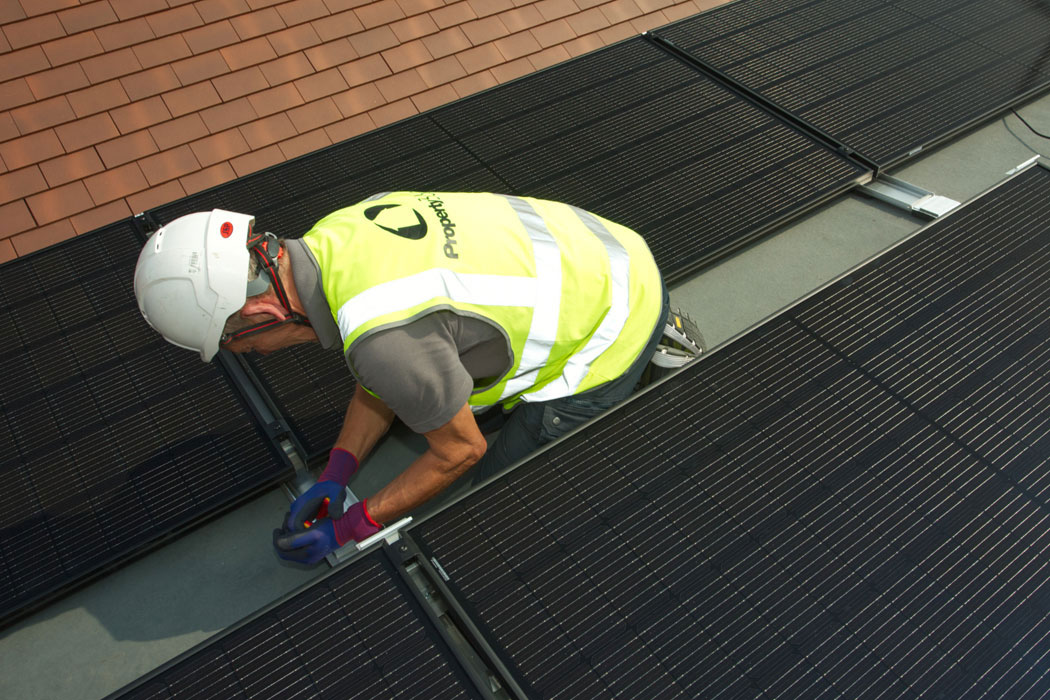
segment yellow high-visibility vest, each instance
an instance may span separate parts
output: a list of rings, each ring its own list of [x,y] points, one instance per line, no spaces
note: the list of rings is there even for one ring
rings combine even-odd
[[[303,238],[319,264],[322,288],[342,337],[344,353],[370,334],[408,323],[427,313],[445,309],[487,320],[503,331],[513,357],[512,367],[500,380],[474,393],[471,405],[514,404],[519,400],[543,401],[579,393],[620,376],[639,355],[654,331],[662,308],[662,282],[646,242],[629,229],[569,205],[537,199],[482,193],[433,193],[399,192],[383,194],[330,214],[316,224]]]

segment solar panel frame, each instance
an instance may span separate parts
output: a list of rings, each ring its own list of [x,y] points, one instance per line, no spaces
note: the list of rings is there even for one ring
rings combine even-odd
[[[132,290],[133,271],[143,240],[131,221],[125,221],[0,265],[0,341],[8,369],[0,393],[0,482],[0,558],[2,562],[0,624],[4,626],[292,475],[290,460],[262,435],[222,370],[170,345],[148,327],[140,315]]]
[[[1050,45],[1040,48],[1035,41],[1050,35],[1050,16],[1037,5],[1042,0],[1010,0],[996,5],[991,27],[973,21],[972,0],[738,0],[654,31],[655,35],[689,55],[705,70],[728,76],[739,85],[809,123],[816,133],[826,133],[881,169],[897,166],[931,147],[951,139],[1050,88]],[[1007,27],[996,35],[997,24]],[[991,9],[986,2],[982,17]]]
[[[448,575],[451,590],[532,697],[704,697],[717,692],[736,697],[1027,697],[1050,693],[1050,582],[1044,575],[1050,564],[1050,483],[1040,467],[1050,455],[1050,426],[1045,413],[1050,324],[1015,308],[999,319],[1004,294],[1050,296],[1041,271],[1050,266],[1050,236],[1043,234],[1032,283],[1020,291],[982,264],[1009,266],[1011,257],[985,238],[989,228],[1011,229],[1020,197],[1034,201],[1043,231],[1050,212],[1050,172],[1045,164],[1027,169],[980,198],[711,352],[705,358],[412,528],[411,535]],[[975,338],[975,357],[958,352],[968,344],[922,313],[914,282],[939,295],[934,314],[966,324],[992,316],[1003,336]],[[889,305],[848,306],[870,289],[891,289]],[[901,363],[919,363],[927,353],[936,372],[925,382]],[[901,331],[908,324],[931,335],[924,345]],[[953,410],[961,391],[976,413]],[[884,343],[864,328],[894,330]],[[933,277],[926,265],[944,263],[947,274]],[[922,468],[909,474],[908,460],[921,458]],[[825,394],[806,394],[807,385],[825,387]],[[962,293],[944,292],[961,279]],[[931,415],[945,424],[929,431]],[[862,363],[865,350],[879,362]],[[964,238],[951,226],[971,228]],[[891,266],[904,259],[904,275]],[[983,263],[966,265],[967,254]]]
[[[395,563],[383,549],[376,548],[306,584],[108,696],[107,700],[161,698],[226,698],[237,692],[251,698],[332,697],[349,698],[397,697],[481,699],[461,662],[406,584]]]

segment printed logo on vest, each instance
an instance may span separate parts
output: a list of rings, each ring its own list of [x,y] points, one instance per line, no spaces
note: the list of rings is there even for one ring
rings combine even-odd
[[[398,227],[397,228],[386,226],[376,221],[382,212],[391,209],[399,208],[403,205],[395,204],[382,204],[370,207],[363,212],[366,218],[380,228],[388,232],[410,240],[417,240],[421,239],[426,235],[428,227],[422,215],[414,209],[410,209],[414,215],[415,213],[416,223]]]

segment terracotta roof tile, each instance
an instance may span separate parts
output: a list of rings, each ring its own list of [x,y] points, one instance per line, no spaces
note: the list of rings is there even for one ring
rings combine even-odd
[[[315,70],[324,70],[353,60],[359,56],[348,39],[341,38],[315,47],[310,48],[305,51],[305,56],[308,60],[308,64]]]
[[[374,129],[376,125],[368,114],[360,114],[330,125],[325,127],[325,131],[329,136],[333,143],[337,143],[360,135]]]
[[[265,62],[274,59],[277,55],[265,37],[258,37],[248,41],[221,49],[223,55],[232,70],[238,70],[245,67]]]
[[[474,46],[484,43],[509,35],[511,31],[504,25],[499,16],[491,16],[485,18],[474,20],[463,24],[460,28]]]
[[[574,1],[580,10],[587,10],[598,6],[610,0],[574,0]]]
[[[373,81],[391,74],[390,68],[381,56],[373,55],[342,65],[338,68],[349,86],[353,87]]]
[[[205,23],[194,7],[189,5],[184,5],[166,11],[148,15],[146,19],[154,33],[158,37],[185,31],[192,28],[201,26]]]
[[[37,46],[27,48],[5,54],[0,64],[0,81],[6,81],[13,78],[25,76],[46,69],[50,65],[41,47]]]
[[[510,10],[517,6],[513,0],[468,0],[476,16],[480,18]]]
[[[236,178],[236,174],[228,162],[222,162],[194,173],[181,177],[179,181],[187,195],[193,194],[232,180]]]
[[[248,152],[250,148],[238,128],[232,128],[225,131],[195,141],[189,144],[199,164],[203,167],[208,167]]]
[[[18,49],[37,44],[63,36],[67,33],[56,15],[44,15],[36,17],[5,25],[2,30],[12,48]]]
[[[188,85],[228,73],[230,69],[220,52],[216,51],[210,52],[172,63],[171,67],[182,85]]]
[[[85,186],[83,181],[77,181],[33,195],[25,200],[37,223],[43,225],[58,221],[85,210],[92,208],[94,204]]]
[[[132,20],[104,26],[95,29],[94,33],[100,42],[107,51],[111,51],[143,42],[154,38],[153,32],[144,18],[137,18]]]
[[[265,117],[279,112],[283,112],[303,104],[305,100],[298,89],[296,83],[286,83],[279,86],[251,94],[247,98],[259,117]]]
[[[255,8],[247,3],[243,0],[201,0],[195,4],[196,10],[203,20],[208,23],[246,13]]]
[[[425,37],[421,40],[433,57],[437,59],[471,48],[471,42],[460,27],[452,27],[437,34]]]
[[[470,21],[478,18],[471,3],[464,1],[450,3],[445,7],[434,11],[430,14],[439,27],[443,29]]]
[[[7,111],[0,113],[0,142],[2,142],[17,138],[20,134],[12,116]],[[2,158],[0,158],[0,163],[2,163]]]
[[[42,47],[52,66],[59,66],[103,53],[104,49],[92,31],[62,38],[43,44]]]
[[[353,9],[367,4],[374,0],[322,0],[330,12],[334,14],[340,12]],[[443,0],[431,0],[439,4],[443,4]]]
[[[0,84],[0,110],[8,110],[32,102],[35,98],[28,84],[24,78],[20,78]]]
[[[44,99],[79,89],[90,84],[88,78],[79,64],[71,64],[27,76],[26,80],[37,99]]]
[[[432,108],[454,101],[458,97],[456,92],[449,84],[445,84],[412,96],[411,100],[415,108],[420,112],[424,112]]]
[[[230,18],[230,22],[241,39],[249,39],[264,35],[284,28],[284,23],[280,16],[274,8],[267,8]]]
[[[364,56],[384,50],[398,45],[398,41],[392,30],[387,25],[352,35],[349,39],[352,45],[360,56]],[[335,36],[327,37],[322,33],[322,38],[335,38]]]
[[[364,27],[351,10],[342,13],[315,20],[311,23],[323,41],[330,41],[334,39],[348,37],[363,31]],[[388,32],[380,38],[384,41],[388,41],[387,34],[396,42],[396,37],[389,28],[383,27]]]
[[[64,153],[64,149],[56,134],[53,130],[48,130],[0,143],[0,155],[7,167],[13,170],[30,164],[37,163]]]
[[[216,104],[222,101],[212,84],[207,81],[162,94],[162,98],[174,118]]]
[[[66,95],[77,117],[83,117],[124,105],[130,101],[126,93],[118,80],[114,80],[100,84]]]
[[[675,0],[635,0],[636,3],[643,12],[647,13],[651,13],[672,5],[675,4]]]
[[[388,25],[406,16],[395,0],[379,0],[353,10],[365,28],[372,28]]]
[[[322,0],[294,0],[277,5],[276,8],[286,25],[290,26],[310,21],[331,14]]]
[[[541,47],[546,48],[564,43],[573,39],[576,35],[569,24],[563,19],[559,19],[534,28],[530,31]]]
[[[185,32],[183,36],[191,50],[195,54],[199,54],[237,43],[241,38],[235,30],[233,25],[227,19]]]
[[[120,166],[109,168],[105,172],[86,178],[83,183],[90,194],[95,205],[100,205],[116,200],[145,189],[148,185],[138,163],[132,162]]]
[[[495,86],[498,82],[491,72],[487,70],[482,72],[471,75],[451,83],[459,98],[465,97]]]
[[[75,237],[76,233],[68,219],[39,227],[31,231],[13,236],[9,240],[20,257],[57,243]]]
[[[134,53],[130,48],[125,48],[81,61],[80,64],[91,83],[98,83],[139,71],[142,67]]]
[[[417,40],[390,49],[381,53],[384,59],[390,67],[392,72],[397,73],[429,62],[433,59],[423,42]]]
[[[27,15],[19,4],[11,2],[0,3],[0,24],[4,24],[26,18]]]
[[[377,128],[414,116],[418,112],[411,100],[406,98],[397,102],[385,105],[372,111],[370,115]]]
[[[215,133],[254,120],[257,116],[247,98],[242,98],[198,112],[212,133]]]
[[[284,160],[283,154],[277,145],[271,145],[269,147],[240,156],[231,160],[230,163],[239,178],[247,174],[266,168],[281,162]]]
[[[398,5],[407,16],[411,16],[440,8],[444,6],[444,0],[396,0]],[[359,1],[358,4],[364,4]]]
[[[182,145],[174,149],[168,150],[138,161],[143,173],[151,186],[168,181],[200,169],[200,165],[192,151],[188,145]]]
[[[49,183],[44,177],[39,167],[33,166],[8,172],[0,176],[0,203],[6,203],[24,198],[29,195],[48,189]]]
[[[507,61],[513,61],[524,56],[540,51],[541,47],[533,35],[530,32],[526,31],[497,40],[493,43]]]
[[[504,61],[504,57],[496,46],[490,43],[473,48],[455,55],[468,74],[482,71],[493,67]]]
[[[426,85],[431,88],[451,82],[465,76],[466,72],[459,61],[452,55],[442,59],[418,67],[417,70]]]
[[[180,35],[172,35],[133,46],[132,48],[141,65],[145,68],[171,63],[173,61],[190,56],[192,53],[184,38]]]
[[[113,222],[130,217],[133,213],[124,199],[119,199],[104,205],[82,212],[71,217],[70,222],[78,235],[95,230]]]
[[[533,67],[533,70],[540,70],[570,59],[571,57],[562,45],[556,45],[537,53],[530,55],[528,58]]]
[[[270,44],[278,55],[284,55],[322,43],[322,40],[311,24],[302,24],[271,34],[267,37]]]
[[[305,133],[279,143],[278,145],[285,159],[291,159],[318,150],[327,146],[331,145],[331,141],[324,129],[319,128],[313,131]]]
[[[535,7],[530,5],[518,8],[499,15],[500,20],[507,28],[512,33],[524,31],[540,25],[549,20]]]
[[[288,116],[282,112],[242,125],[238,127],[251,148],[256,150],[293,136],[297,133]]]
[[[249,7],[254,10],[260,8],[272,6],[287,0],[246,0]]]
[[[367,83],[331,97],[344,117],[350,117],[377,108],[386,102],[374,83]]]
[[[563,46],[570,55],[574,57],[587,53],[602,47],[605,44],[597,34],[586,34],[563,44]]]
[[[403,98],[422,92],[427,89],[427,85],[415,70],[410,70],[378,80],[375,84],[387,102],[394,102]]]
[[[179,199],[187,195],[178,180],[172,180],[161,185],[130,195],[126,199],[133,212],[141,212]]]
[[[17,254],[9,238],[0,239],[0,263],[7,262],[16,258]]]
[[[323,46],[309,49],[304,53],[298,52],[258,66],[269,85],[277,85],[297,79],[312,73],[315,67],[322,68],[316,64],[312,65],[308,57],[312,52],[325,48]]]
[[[165,0],[108,0],[119,19],[123,20],[165,10],[168,8]]]
[[[294,84],[306,102],[310,102],[345,90],[349,87],[337,69],[333,68],[296,80]]]
[[[325,98],[306,104],[288,111],[288,116],[299,133],[304,133],[312,130],[341,120],[343,116],[333,100],[329,96]]]
[[[11,46],[2,31],[0,31],[0,53],[5,53],[11,50]]]
[[[214,78],[211,83],[224,101],[229,101],[257,91],[267,89],[270,85],[259,66],[253,66],[239,71]]]
[[[438,32],[439,28],[429,14],[423,14],[410,17],[406,19],[396,22],[391,25],[392,30],[401,42],[408,42],[421,37]]]
[[[631,24],[635,31],[640,34],[657,28],[665,25],[668,23],[666,18],[661,11],[656,11],[642,16],[638,18],[631,20]]]
[[[40,163],[40,169],[49,186],[54,187],[98,173],[105,168],[94,148],[88,148]]]
[[[148,130],[142,130],[101,143],[94,146],[106,168],[113,168],[140,159],[160,151]]]
[[[625,21],[602,30],[598,32],[599,38],[607,45],[635,36],[637,33],[630,21]]]
[[[26,134],[64,123],[77,118],[65,96],[59,96],[50,99],[29,104],[12,110],[11,114],[21,133]]]
[[[70,152],[105,141],[118,136],[119,132],[108,113],[102,113],[57,126],[55,130],[66,151]]]
[[[690,16],[719,3],[712,2],[709,0],[701,5],[694,2],[685,2],[666,8],[662,10],[670,23]]]
[[[0,220],[4,221],[4,226],[0,235],[5,238],[17,233],[34,228],[37,225],[24,200],[21,199],[5,205],[0,205]]]
[[[164,65],[120,78],[121,83],[131,100],[134,101],[180,87],[180,83],[176,75],[170,66]]]
[[[567,17],[566,20],[572,28],[578,35],[582,35],[596,32],[610,25],[610,22],[601,9],[596,7],[581,13]]]
[[[58,13],[58,18],[67,33],[72,34],[119,21],[108,1],[102,1],[83,5],[64,10]]]
[[[137,100],[126,106],[112,110],[110,114],[121,133],[126,134],[170,119],[171,115],[161,97],[155,96],[141,100]]]
[[[194,112],[181,117],[149,128],[149,133],[160,150],[164,151],[205,136],[209,133],[208,129],[199,114]]]
[[[527,56],[513,61],[497,65],[492,67],[491,71],[494,77],[501,83],[505,83],[523,76],[533,71],[532,65]]]
[[[19,0],[20,3],[27,16],[32,16],[55,11],[77,5],[79,0]]]

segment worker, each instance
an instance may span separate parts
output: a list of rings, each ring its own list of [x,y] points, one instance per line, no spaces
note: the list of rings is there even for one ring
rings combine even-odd
[[[358,383],[320,480],[295,501],[273,540],[280,558],[313,564],[346,542],[362,540],[438,495],[470,471],[467,483],[478,484],[543,445],[630,396],[659,342],[668,310],[668,294],[646,243],[633,231],[570,205],[537,199],[482,193],[383,193],[326,216],[300,238],[286,240],[253,231],[253,216],[220,210],[185,215],[156,230],[142,250],[135,273],[135,290],[142,315],[164,338],[209,360],[220,350],[267,353],[308,341],[341,350]],[[396,418],[426,438],[428,449],[376,494],[343,509],[346,484]],[[474,413],[493,406],[506,421],[490,447]]]

